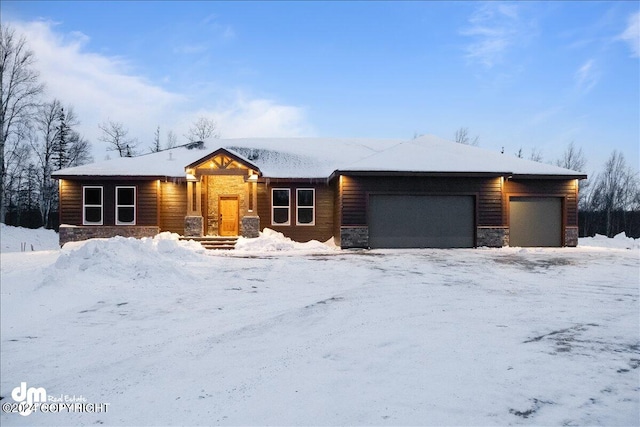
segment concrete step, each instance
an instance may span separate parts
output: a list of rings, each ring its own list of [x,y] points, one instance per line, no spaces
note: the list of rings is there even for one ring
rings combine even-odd
[[[207,249],[212,250],[227,250],[234,249],[238,238],[237,236],[212,236],[192,237],[184,236],[179,239],[182,240],[193,240],[198,242]]]

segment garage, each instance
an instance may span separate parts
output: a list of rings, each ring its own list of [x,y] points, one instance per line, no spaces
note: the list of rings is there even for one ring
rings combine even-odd
[[[558,197],[511,197],[509,206],[510,224],[510,230],[509,245],[515,247],[562,247],[562,198]]]
[[[474,246],[475,226],[475,196],[387,195],[370,195],[368,208],[369,238],[369,247],[374,248],[469,248]]]

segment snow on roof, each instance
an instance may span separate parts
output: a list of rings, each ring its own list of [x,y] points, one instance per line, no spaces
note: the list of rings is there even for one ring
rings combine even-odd
[[[424,136],[412,140],[404,141],[384,151],[356,161],[345,167],[342,171],[382,171],[452,173],[489,173],[522,175],[579,176],[584,174],[552,165],[528,160],[482,148],[457,143],[434,136]]]
[[[54,173],[54,177],[83,176],[128,176],[185,177],[185,167],[203,158],[220,148],[224,148],[258,166],[264,177],[279,178],[326,178],[336,171],[427,172],[495,173],[521,175],[581,176],[582,174],[555,166],[527,160],[481,148],[459,144],[433,136],[424,136],[413,140],[337,138],[264,138],[214,139],[206,142],[202,148],[188,148],[184,146],[131,158],[117,158],[61,170]]]

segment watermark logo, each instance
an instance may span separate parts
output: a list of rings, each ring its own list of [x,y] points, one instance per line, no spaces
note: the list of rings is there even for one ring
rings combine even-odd
[[[18,413],[23,416],[27,416],[31,414],[38,403],[47,403],[47,394],[45,388],[41,387],[31,387],[27,388],[27,382],[21,382],[20,386],[13,388],[11,395],[13,400],[19,404],[22,403],[22,405],[18,405]]]
[[[27,387],[27,382],[21,382],[19,386],[14,388],[11,393],[14,402],[6,402],[2,403],[2,411],[6,413],[17,413],[25,417],[34,412],[53,413],[67,412],[68,413],[94,413],[107,412],[109,408],[110,403],[94,403],[88,402],[84,396],[70,395],[48,395],[44,387]]]

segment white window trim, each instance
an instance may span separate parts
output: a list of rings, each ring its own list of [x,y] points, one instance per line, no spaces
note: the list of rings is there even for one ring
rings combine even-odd
[[[291,188],[272,188],[271,199],[271,224],[274,226],[287,226],[291,225]],[[281,209],[286,207],[284,206],[274,206],[273,201],[274,199],[273,195],[274,191],[283,191],[281,190],[287,191],[289,196],[289,202],[287,206],[286,205],[287,211],[287,223],[276,223],[274,220],[274,211],[277,207]]]
[[[82,219],[83,225],[103,225],[104,217],[104,190],[103,186],[82,186]],[[87,205],[85,202],[86,192],[85,194],[85,189],[100,189],[101,200],[99,205]],[[100,222],[90,222],[86,220],[86,208],[89,207],[93,208],[100,207]]]
[[[137,211],[136,213],[137,192],[135,186],[115,186],[115,225],[136,225]],[[133,189],[133,205],[122,205],[118,204],[118,189]],[[119,221],[118,214],[118,207],[133,207],[133,222],[125,222]]]
[[[315,217],[316,207],[315,209],[316,201],[316,195],[315,188],[296,188],[296,225],[301,226],[315,226]],[[312,191],[312,206],[300,206],[298,202],[298,191]],[[308,209],[312,209],[312,221],[309,223],[301,223],[299,220],[299,208]]]

